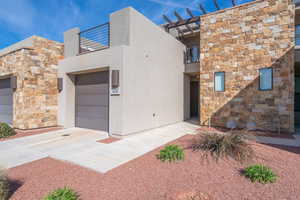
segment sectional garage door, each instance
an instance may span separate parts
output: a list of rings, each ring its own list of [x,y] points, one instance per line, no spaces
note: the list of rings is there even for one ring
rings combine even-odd
[[[106,131],[108,131],[109,107],[109,75],[108,70],[104,72],[98,72],[86,74],[76,75],[75,82],[76,90],[75,88],[76,97],[75,102],[76,100],[76,127],[92,129]]]
[[[13,114],[13,91],[10,86],[10,79],[0,79],[0,122],[3,122],[7,123],[12,124]]]

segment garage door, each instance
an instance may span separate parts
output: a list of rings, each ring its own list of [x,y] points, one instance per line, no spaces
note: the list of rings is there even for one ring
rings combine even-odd
[[[76,100],[75,98],[76,104],[76,127],[86,128],[91,129],[99,130],[108,131],[109,106],[109,74],[106,70],[105,72],[98,72],[86,74],[78,75],[76,76],[75,81],[76,91],[75,89],[76,96]]]
[[[10,86],[10,79],[0,79],[0,122],[4,122],[7,123],[12,124],[13,114],[13,91]]]

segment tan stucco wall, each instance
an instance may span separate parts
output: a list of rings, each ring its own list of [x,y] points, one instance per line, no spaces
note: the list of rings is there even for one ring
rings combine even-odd
[[[208,125],[211,118],[211,125],[220,126],[226,126],[228,122],[233,121],[237,123],[238,127],[242,128],[255,125],[257,129],[278,130],[279,124],[282,131],[294,132],[294,30],[294,15],[295,13],[294,6],[291,0],[259,0],[254,2],[215,13],[205,15],[201,17],[201,39],[200,43],[201,49],[200,86],[201,124]],[[272,67],[274,74],[273,90],[269,91],[259,91],[259,68]],[[225,71],[225,92],[214,92],[214,72]]]
[[[10,51],[4,51],[0,58],[0,77],[5,77],[13,75],[17,77],[17,88],[14,92],[13,97],[13,127],[20,129],[30,129],[54,126],[57,126],[57,96],[58,92],[57,87],[57,68],[58,60],[62,59],[63,51],[63,45],[57,42],[34,36],[27,39],[25,44],[21,42],[15,50],[11,48],[6,48]],[[29,43],[31,47],[27,47]]]

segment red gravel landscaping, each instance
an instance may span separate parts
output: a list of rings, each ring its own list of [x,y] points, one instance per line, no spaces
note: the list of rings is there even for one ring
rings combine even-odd
[[[285,149],[278,146],[274,147],[255,143],[253,146],[257,156],[256,160],[248,164],[261,163],[270,166],[279,176],[277,183],[264,185],[257,183],[252,183],[241,175],[240,171],[249,164],[242,165],[232,160],[222,160],[217,163],[213,161],[203,161],[203,158],[197,153],[193,152],[189,149],[185,149],[185,161],[176,163],[163,163],[156,159],[155,155],[158,153],[158,149],[106,173],[102,174],[71,164],[47,158],[14,168],[8,171],[9,177],[17,182],[15,186],[16,190],[13,194],[11,200],[39,200],[50,191],[59,187],[69,186],[77,191],[81,196],[82,200],[163,200],[175,199],[185,193],[203,193],[216,200],[300,200],[300,149]],[[193,136],[185,136],[174,142],[185,147],[189,145]]]

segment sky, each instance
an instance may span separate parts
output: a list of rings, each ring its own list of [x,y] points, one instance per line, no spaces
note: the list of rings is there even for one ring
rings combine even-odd
[[[136,9],[157,24],[165,23],[161,15],[165,14],[175,21],[173,13],[175,10],[184,17],[188,17],[185,12],[185,8],[190,8],[195,15],[202,15],[197,5],[200,3],[209,11],[216,11],[213,0],[1,0],[0,13],[0,49],[4,48],[33,35],[35,35],[62,42],[63,40],[63,32],[74,27],[78,27],[83,30],[109,21],[109,14],[120,9],[130,6]],[[226,8],[231,6],[231,0],[217,0],[221,8]],[[241,4],[252,0],[236,0],[237,4]]]

